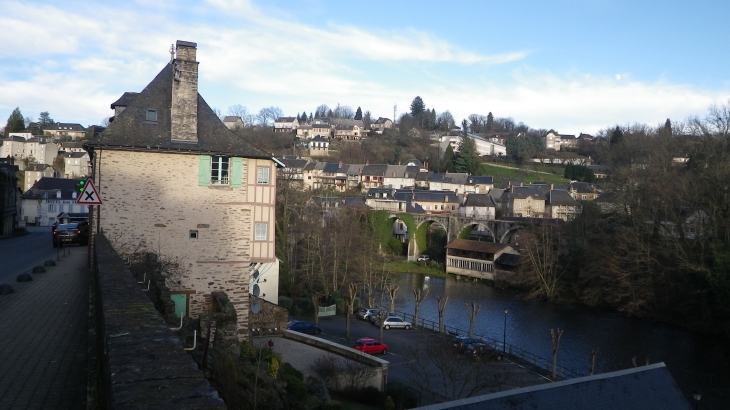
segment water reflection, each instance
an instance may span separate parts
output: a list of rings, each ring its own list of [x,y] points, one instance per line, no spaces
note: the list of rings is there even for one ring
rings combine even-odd
[[[412,288],[428,289],[430,293],[420,306],[419,317],[434,320],[438,318],[436,296],[447,295],[449,300],[444,313],[444,323],[467,331],[469,324],[464,304],[474,301],[482,305],[475,326],[475,333],[499,340],[503,337],[505,307],[509,309],[506,332],[507,342],[544,358],[549,358],[551,354],[549,328],[565,329],[558,355],[559,364],[586,376],[590,372],[590,349],[600,348],[596,361],[596,374],[633,367],[632,358],[636,358],[637,364],[664,362],[692,404],[692,391],[699,389],[702,393],[702,408],[726,408],[725,403],[730,396],[730,343],[719,338],[697,334],[649,320],[628,318],[614,312],[567,305],[559,306],[536,301],[526,301],[513,291],[496,289],[482,284],[452,278],[430,277],[414,274],[404,274],[397,279],[401,285],[396,305],[398,310],[411,314],[415,311]]]

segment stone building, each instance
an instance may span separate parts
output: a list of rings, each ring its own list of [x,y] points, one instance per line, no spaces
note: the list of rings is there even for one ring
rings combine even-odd
[[[266,299],[277,301],[278,267],[274,243],[276,168],[283,165],[270,154],[260,150],[227,128],[198,92],[197,43],[177,41],[175,53],[171,60],[139,94],[125,94],[124,110],[116,110],[114,120],[104,132],[86,144],[94,169],[94,182],[104,203],[100,210],[100,227],[119,253],[126,254],[139,245],[179,260],[186,270],[173,284],[172,294],[185,295],[174,299],[184,313],[195,318],[209,311],[212,305],[212,291],[225,291],[236,311],[238,340],[249,339],[249,293],[261,292],[261,284],[266,283]]]

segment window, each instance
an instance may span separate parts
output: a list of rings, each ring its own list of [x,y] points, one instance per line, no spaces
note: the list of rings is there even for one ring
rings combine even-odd
[[[192,239],[198,239],[198,231],[196,230],[190,230],[189,233],[189,238]]]
[[[228,171],[229,165],[229,158],[226,156],[212,156],[211,171],[211,184],[216,185],[229,185],[229,175]]]
[[[258,167],[257,170],[257,184],[269,184],[269,173],[270,169],[267,167]]]
[[[582,195],[582,198],[580,199],[585,200],[587,199],[587,195]]]
[[[148,121],[152,121],[156,122],[157,120],[157,110],[153,109],[147,109],[146,114],[146,120]]]
[[[265,223],[256,223],[255,226],[255,236],[254,240],[261,241],[266,240],[267,238],[267,224]]]
[[[48,207],[48,212],[55,212],[55,205],[53,204],[49,204]]]

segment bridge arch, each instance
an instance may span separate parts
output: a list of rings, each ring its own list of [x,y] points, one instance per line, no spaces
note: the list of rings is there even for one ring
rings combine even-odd
[[[474,221],[476,222],[468,223],[460,227],[460,229],[457,234],[458,238],[466,239],[470,239],[474,231],[481,232],[477,235],[483,238],[488,240],[492,242],[497,242],[498,239],[495,233],[488,224],[481,222]]]

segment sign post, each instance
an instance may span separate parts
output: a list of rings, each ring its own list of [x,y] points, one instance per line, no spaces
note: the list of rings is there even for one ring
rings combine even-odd
[[[103,203],[93,183],[92,179],[88,178],[86,181],[80,195],[76,198],[76,204],[87,205],[102,205]]]

